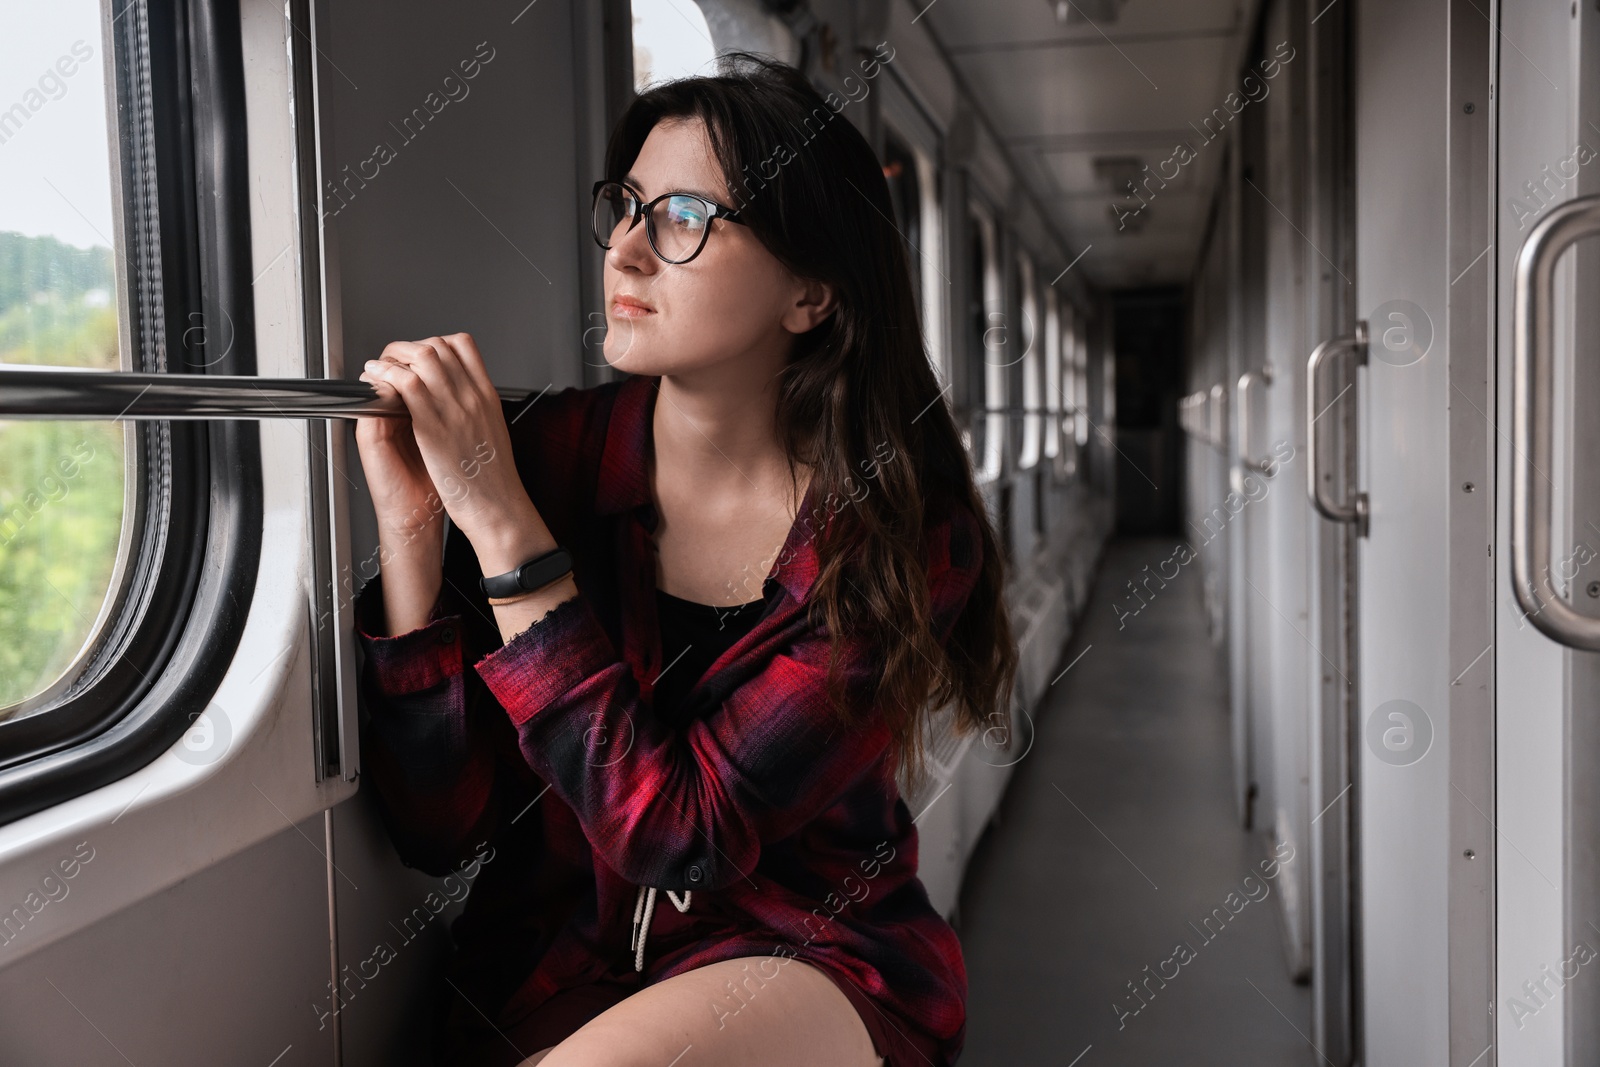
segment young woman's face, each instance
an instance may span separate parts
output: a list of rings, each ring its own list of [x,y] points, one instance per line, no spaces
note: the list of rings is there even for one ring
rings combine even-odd
[[[603,348],[607,362],[623,372],[646,375],[681,374],[732,361],[770,363],[773,375],[783,364],[795,334],[809,329],[825,316],[814,300],[817,288],[796,279],[761,243],[747,226],[713,217],[702,251],[687,263],[669,265],[651,250],[644,221],[615,236],[603,260],[607,329]],[[651,130],[625,180],[644,203],[666,192],[694,192],[729,207],[736,207],[714,155],[702,120],[663,120]],[[656,208],[664,242],[666,203]]]

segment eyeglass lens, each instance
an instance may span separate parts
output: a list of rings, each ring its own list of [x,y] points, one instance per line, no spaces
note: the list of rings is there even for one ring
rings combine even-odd
[[[694,255],[703,243],[710,220],[705,204],[693,195],[671,195],[655,205],[647,222],[648,234],[657,254],[668,262],[680,262]],[[593,222],[595,235],[602,247],[608,248],[624,234],[640,203],[636,196],[622,184],[612,182],[602,186],[596,199]]]

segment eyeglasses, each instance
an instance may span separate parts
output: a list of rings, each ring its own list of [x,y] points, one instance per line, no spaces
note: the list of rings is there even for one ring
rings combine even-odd
[[[627,220],[626,234],[644,217],[649,244],[657,257],[670,264],[683,264],[695,258],[704,247],[713,217],[744,224],[737,211],[695,194],[685,193],[665,193],[645,204],[632,189],[618,181],[602,180],[595,183],[593,191],[592,224],[595,239],[601,248],[609,250],[623,222]]]

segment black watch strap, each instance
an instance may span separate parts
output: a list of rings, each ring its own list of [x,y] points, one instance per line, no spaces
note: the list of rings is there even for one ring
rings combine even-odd
[[[513,570],[499,575],[480,579],[480,587],[486,595],[492,598],[509,598],[528,592],[533,592],[562,579],[572,571],[572,560],[569,551],[559,547],[544,554],[529,560]]]

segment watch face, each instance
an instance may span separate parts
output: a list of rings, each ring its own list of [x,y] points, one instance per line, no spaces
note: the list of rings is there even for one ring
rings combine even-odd
[[[530,592],[540,589],[563,577],[571,568],[570,554],[563,549],[556,549],[550,553],[527,562],[516,570],[516,580],[522,590]]]

